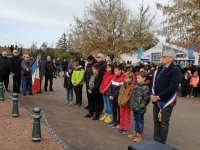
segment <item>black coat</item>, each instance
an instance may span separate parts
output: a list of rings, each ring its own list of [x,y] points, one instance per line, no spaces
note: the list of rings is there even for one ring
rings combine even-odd
[[[0,59],[0,73],[2,74],[9,75],[10,73],[10,61],[8,57],[5,57],[1,56]]]
[[[68,66],[68,62],[66,61],[65,63],[63,60],[62,67],[63,71],[67,71]]]
[[[191,67],[190,65],[191,74],[193,74],[195,72],[196,68],[193,64]]]
[[[106,70],[106,68],[107,66],[105,61],[102,61],[98,63],[100,67],[99,68],[98,74],[100,75],[100,79],[101,81]]]
[[[188,89],[189,91],[190,83],[190,78],[186,79],[185,79],[184,75],[181,82],[181,88],[185,87],[187,91]]]
[[[10,69],[11,73],[14,73],[16,75],[21,75],[21,65],[22,59],[18,56],[12,56],[10,59]]]
[[[73,87],[72,80],[71,82],[72,74],[72,73],[67,72],[67,73],[64,79],[64,87],[70,89],[74,88]],[[68,73],[69,76],[67,76]]]
[[[98,62],[96,60],[92,60],[94,61],[90,64],[88,62],[84,76],[84,82],[86,82],[86,86],[88,90],[89,88],[89,82],[90,78],[93,73],[92,72],[92,65]]]

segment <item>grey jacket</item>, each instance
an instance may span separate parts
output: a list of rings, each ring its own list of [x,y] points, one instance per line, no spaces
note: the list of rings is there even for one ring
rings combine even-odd
[[[31,69],[31,63],[29,60],[28,62],[24,60],[21,62],[21,65],[22,75],[28,78],[32,78]],[[28,67],[29,71],[26,70]]]

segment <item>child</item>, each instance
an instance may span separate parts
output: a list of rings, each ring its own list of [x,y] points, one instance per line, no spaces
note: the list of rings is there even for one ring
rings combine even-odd
[[[103,95],[104,102],[105,108],[104,106],[105,110],[105,114],[100,118],[100,120],[105,122],[106,123],[110,123],[112,120],[112,101],[109,99],[108,94],[109,89],[111,81],[113,77],[114,69],[114,65],[112,64],[107,64],[107,67],[106,72],[105,72],[101,82],[100,89],[100,91]]]
[[[192,95],[191,97],[192,99],[195,95],[196,98],[197,90],[197,86],[199,82],[198,72],[196,70],[190,80],[190,87],[192,91]],[[190,91],[189,94],[190,96]]]
[[[89,95],[87,96],[91,96],[91,101],[90,105],[89,114],[88,114],[85,116],[86,118],[93,117],[94,113],[95,110],[95,117],[91,120],[98,120],[100,115],[100,111],[101,105],[100,106],[101,98],[101,94],[99,90],[100,85],[101,81],[101,77],[98,72],[100,67],[98,63],[94,63],[96,64],[92,65],[92,70],[93,74],[90,78],[89,83],[89,87],[88,91]]]
[[[120,125],[116,132],[119,133],[123,132],[123,134],[127,135],[129,133],[131,118],[130,119],[131,114],[130,105],[130,99],[132,98],[132,94],[134,86],[133,79],[133,73],[131,72],[127,72],[126,74],[125,72],[124,78],[125,82],[124,85],[121,86],[118,97],[118,104],[120,107]]]
[[[147,77],[147,73],[145,71],[141,71],[137,73],[137,80],[138,84],[134,87],[133,94],[133,96],[130,102],[130,107],[133,112],[134,122],[135,122],[134,131],[132,134],[128,135],[129,138],[133,138],[134,143],[135,142],[138,142],[142,140],[142,136],[144,128],[144,114],[146,111],[146,107],[149,103],[150,99],[149,92],[149,80],[145,81]]]
[[[115,66],[114,69],[114,73],[115,75],[113,77],[108,94],[110,100],[112,100],[112,107],[113,117],[113,121],[107,124],[110,126],[112,126],[112,128],[118,128],[120,123],[120,112],[117,99],[118,99],[118,95],[120,88],[121,84],[122,86],[124,82],[124,72],[121,70],[124,69],[120,66]]]
[[[78,62],[74,62],[73,65],[74,71],[73,69],[72,78],[71,80],[74,87],[74,91],[76,96],[76,103],[73,105],[75,105],[79,108],[81,105],[82,107],[82,93],[83,83],[84,73],[84,69],[79,68],[79,64]]]
[[[183,76],[181,83],[181,97],[186,97],[187,96],[190,85],[190,76],[189,72],[186,72]]]
[[[64,82],[64,88],[66,89],[67,93],[67,101],[63,104],[67,104],[72,105],[73,95],[73,85],[71,80],[72,76],[72,70],[73,68],[72,67],[68,67],[68,70],[65,75]]]

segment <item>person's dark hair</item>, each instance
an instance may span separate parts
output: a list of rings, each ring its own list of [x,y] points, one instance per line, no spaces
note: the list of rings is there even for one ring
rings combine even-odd
[[[141,76],[143,78],[147,78],[147,72],[145,71],[139,71],[137,74],[137,76]]]
[[[120,65],[116,65],[115,64],[114,69],[123,70],[123,67]]]
[[[114,72],[114,65],[112,64],[107,64],[107,66],[110,66],[111,70],[112,75]]]
[[[92,65],[92,68],[96,68],[94,69],[99,70],[100,67],[98,63],[96,63]]]
[[[92,60],[94,60],[94,57],[91,55],[90,54],[87,58],[87,61]]]

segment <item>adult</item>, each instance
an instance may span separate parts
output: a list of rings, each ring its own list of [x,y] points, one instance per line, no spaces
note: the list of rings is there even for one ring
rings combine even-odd
[[[85,69],[85,61],[81,58],[79,62],[79,66],[80,65],[82,69]]]
[[[182,70],[182,74],[184,74],[189,71],[191,74],[191,70],[189,62],[187,65],[186,63],[186,67]]]
[[[18,93],[20,92],[21,80],[21,64],[22,60],[19,56],[19,52],[17,50],[13,50],[13,55],[10,60],[10,70],[12,74],[13,80],[13,93]]]
[[[42,93],[41,87],[42,83],[43,77],[45,74],[44,61],[42,58],[42,54],[40,53],[37,54],[37,60],[36,58],[37,63],[37,67],[39,67],[39,71],[40,85],[40,89],[39,93]]]
[[[99,65],[99,69],[98,73],[100,77],[99,80],[102,81],[103,76],[106,70],[106,62],[104,60],[104,55],[102,53],[98,53],[96,57],[97,62]],[[101,98],[99,104],[100,104],[100,108],[102,109],[100,109],[102,113],[104,106],[103,96],[101,93]]]
[[[60,59],[58,57],[55,63],[56,67],[56,74],[55,75],[59,76],[60,70]]]
[[[192,74],[196,71],[196,67],[193,65],[193,61],[191,61],[189,62],[190,66],[191,74]]]
[[[197,85],[196,94],[195,97],[197,97],[199,93],[199,97],[200,97],[200,82],[198,83],[198,85]],[[196,70],[198,72],[199,79],[200,79],[200,63],[198,64],[198,66]],[[200,80],[199,80],[200,81]]]
[[[9,58],[7,57],[7,53],[8,52],[4,51],[2,52],[2,56],[0,56],[0,82],[3,82],[5,87],[5,89],[8,93],[10,90],[8,88],[9,81],[10,69]]]
[[[83,109],[89,109],[90,107],[90,105],[92,98],[90,93],[88,93],[89,86],[89,82],[90,78],[91,77],[93,73],[92,72],[92,65],[96,63],[97,63],[97,62],[93,56],[91,55],[90,54],[87,58],[88,63],[86,67],[86,70],[84,76],[84,81],[86,84],[86,89],[87,93],[88,105]]]
[[[62,69],[64,74],[63,75],[64,78],[66,76],[66,72],[68,67],[68,63],[66,59],[64,59],[62,65]]]
[[[49,56],[47,56],[47,60],[44,65],[45,71],[45,78],[44,91],[47,92],[48,82],[49,80],[50,83],[49,90],[53,92],[53,87],[52,89],[53,81],[53,77],[55,69],[54,64],[51,60],[51,57]]]
[[[26,92],[28,88],[29,93],[29,95],[32,95],[32,80],[31,67],[30,56],[26,54],[24,59],[21,63],[22,77],[23,78],[22,83],[23,87],[22,91],[23,90],[22,92],[24,96],[26,96]],[[28,87],[26,88],[24,87]]]
[[[179,83],[181,82],[182,78],[182,74],[180,70],[177,66],[175,66],[173,62],[175,58],[176,54],[173,50],[165,50],[163,54],[161,62],[162,64],[158,69],[154,76],[152,91],[153,94],[150,96],[153,103],[153,109],[154,129],[154,140],[158,141],[164,144],[166,143],[169,127],[169,123],[173,108],[176,103],[177,97],[176,98]]]

